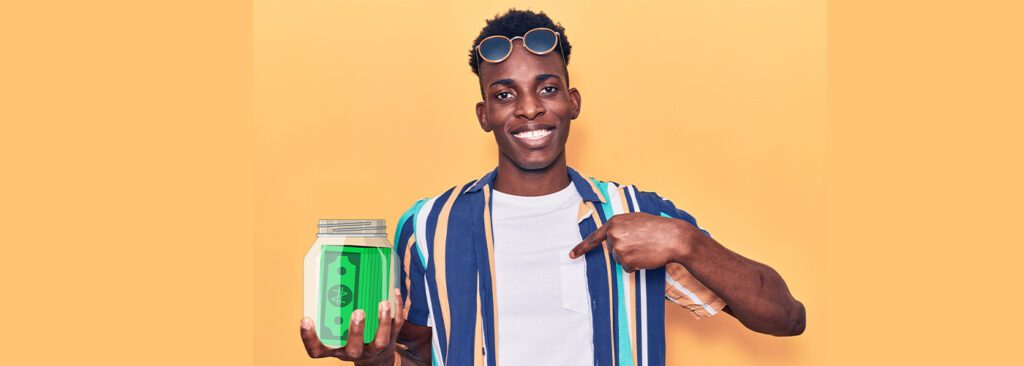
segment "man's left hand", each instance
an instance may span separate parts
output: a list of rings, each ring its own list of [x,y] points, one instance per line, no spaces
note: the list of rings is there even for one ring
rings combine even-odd
[[[630,272],[640,269],[660,268],[670,262],[680,262],[682,258],[690,254],[696,242],[705,235],[698,229],[683,220],[637,212],[615,215],[575,247],[569,253],[570,258],[576,258],[607,241],[615,261],[621,265],[623,269]]]

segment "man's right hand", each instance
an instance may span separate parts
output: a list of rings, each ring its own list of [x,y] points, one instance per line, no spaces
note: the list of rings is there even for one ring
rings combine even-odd
[[[390,366],[394,365],[395,350],[396,340],[405,320],[402,315],[391,317],[390,301],[385,300],[380,303],[378,312],[379,326],[372,342],[364,344],[364,331],[365,315],[362,310],[356,310],[351,317],[346,346],[339,348],[331,348],[324,345],[317,336],[313,322],[308,316],[301,319],[300,333],[307,352],[311,358],[333,357],[347,361],[356,361],[356,365],[383,365]],[[395,293],[397,309],[404,309],[400,292],[396,288]]]

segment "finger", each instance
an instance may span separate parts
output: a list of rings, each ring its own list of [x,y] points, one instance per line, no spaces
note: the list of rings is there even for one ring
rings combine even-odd
[[[577,258],[597,246],[606,239],[608,225],[604,225],[599,228],[570,251],[570,258]]]
[[[391,339],[395,340],[404,324],[405,319],[404,302],[402,298],[400,290],[396,288],[394,291],[395,292],[396,304],[395,309],[393,313],[395,314],[392,321],[391,335]]]
[[[366,350],[366,354],[372,357],[387,347],[390,340],[391,333],[390,304],[389,300],[384,300],[379,304],[378,313],[378,327],[373,341],[369,345]]]
[[[365,313],[362,309],[356,309],[351,316],[348,339],[346,345],[343,349],[338,349],[351,359],[356,359],[363,355],[364,342],[363,331],[364,331]]]
[[[308,317],[303,317],[300,324],[300,334],[308,355],[312,358],[320,358],[328,356],[331,352],[331,349],[326,346],[318,339],[312,319]]]
[[[621,250],[621,248],[614,248],[614,244],[612,243],[613,239],[609,237],[607,240],[611,246],[613,246],[612,254],[611,256],[614,261],[619,265],[621,269],[628,273],[631,273],[635,271],[635,268],[629,265],[624,261],[619,253]]]

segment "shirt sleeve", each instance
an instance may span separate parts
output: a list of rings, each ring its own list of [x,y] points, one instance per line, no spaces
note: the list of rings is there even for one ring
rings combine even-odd
[[[727,305],[720,297],[698,280],[682,265],[676,263],[670,263],[665,267],[666,273],[665,297],[669,300],[690,311],[693,316],[698,319],[710,317],[721,311]],[[651,192],[636,191],[636,197],[642,211],[651,214],[684,220],[700,230],[706,235],[711,236],[708,232],[699,226],[693,216],[683,210],[676,208],[672,202],[659,196],[655,193]]]
[[[406,212],[400,221],[395,238],[394,248],[398,258],[397,262],[399,270],[398,282],[397,286],[400,290],[405,309],[403,309],[406,321],[423,326],[428,326],[429,312],[425,281],[425,271],[422,258],[417,248],[415,233],[415,213],[423,202],[418,202],[415,206]]]

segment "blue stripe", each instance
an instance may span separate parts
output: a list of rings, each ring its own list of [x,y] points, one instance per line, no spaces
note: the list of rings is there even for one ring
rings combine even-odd
[[[411,304],[410,317],[425,322],[427,303],[437,312],[434,316],[437,351],[432,363],[436,365],[450,364],[454,365],[469,364],[481,349],[474,342],[477,300],[481,309],[487,365],[496,365],[494,311],[493,307],[494,295],[483,214],[492,210],[485,203],[481,189],[491,190],[496,171],[491,171],[479,180],[469,183],[466,190],[456,193],[450,189],[433,201],[433,207],[423,207],[429,200],[421,200],[398,221],[395,246],[403,256],[410,235],[423,230],[415,239],[424,241],[408,250],[423,266],[411,266],[407,276],[411,277],[409,295]],[[635,351],[638,365],[646,362],[652,366],[665,365],[664,310],[665,268],[645,270],[643,276],[647,298],[641,299],[641,273],[632,283],[637,293],[635,320],[636,343],[630,344],[629,320],[624,289],[628,277],[622,273],[620,265],[605,262],[605,254],[598,249],[585,253],[587,284],[590,291],[595,366],[633,365],[632,356]],[[623,211],[632,212],[644,211],[651,214],[682,219],[696,225],[694,218],[654,193],[625,189]],[[607,221],[614,214],[611,200],[601,205],[599,194],[610,200],[609,183],[586,178],[570,168],[568,173],[577,191],[584,200],[594,204],[597,220]],[[444,258],[434,258],[434,237],[441,209],[450,195],[464,193],[453,204],[449,221],[447,250]],[[448,287],[450,317],[450,339],[446,339],[437,287],[439,281]],[[582,237],[588,236],[596,230],[595,217],[587,217],[577,225]],[[436,278],[435,263],[446,263],[447,278]],[[416,217],[422,210],[430,210],[429,214],[418,219],[426,222],[423,228],[415,227]],[[475,295],[476,290],[481,294],[478,300]],[[432,291],[425,295],[424,287]],[[646,310],[640,307],[646,300]],[[644,312],[648,322],[642,322]],[[616,273],[608,273],[608,266]]]
[[[400,220],[400,228],[404,226],[410,218],[412,222],[408,222],[410,231],[409,235],[413,235],[415,232],[415,228],[416,218],[425,203],[429,201],[428,197],[417,201],[414,205]],[[418,255],[421,264],[426,268],[426,263],[424,258],[422,255]],[[409,240],[407,236],[402,239],[403,243],[398,244],[405,245],[403,244]],[[404,253],[404,246],[402,251],[398,253]],[[408,217],[405,215],[411,215]]]
[[[623,192],[624,196],[627,206],[626,212],[637,212],[636,207],[634,207],[633,201],[633,197],[630,190],[628,189],[623,189]]]
[[[618,357],[618,365],[632,365],[632,353],[629,344],[629,334],[627,321],[628,315],[626,311],[624,291],[621,265],[617,263],[613,263],[613,287],[617,293],[613,294],[615,307],[614,311],[616,315],[614,324],[616,336],[616,354]],[[613,216],[614,212],[612,208],[611,197],[608,193],[608,185],[591,178],[608,202],[603,204],[600,204],[604,212],[605,222]]]
[[[477,259],[474,250],[480,243],[464,239],[473,237],[476,230],[472,224],[482,218],[480,211],[474,211],[475,205],[463,195],[456,195],[453,200],[448,220],[448,243],[445,258],[448,298],[450,313],[450,338],[448,344],[446,364],[453,365],[472,365],[479,349],[475,348],[476,290],[478,284],[476,275]]]
[[[438,348],[441,352],[440,359],[445,360],[447,356],[448,339],[446,338],[444,326],[443,314],[440,313],[441,308],[437,285],[441,281],[447,281],[447,278],[438,280],[436,272],[436,267],[435,263],[439,260],[436,256],[434,237],[441,209],[455,187],[453,187],[438,197],[434,202],[426,221],[426,242],[429,253],[429,259],[427,262],[426,273],[427,281],[434,285],[431,286],[430,301],[432,305],[434,322],[434,331],[437,335],[438,343]]]
[[[482,305],[481,310],[484,327],[484,341],[486,345],[486,349],[490,350],[486,355],[486,361],[488,365],[497,365],[496,356],[496,330],[494,322],[494,318],[495,310],[493,305],[495,304],[492,284],[490,264],[490,258],[485,240],[478,243],[485,249],[480,252],[478,270],[480,280]],[[486,209],[492,221],[489,223],[484,223],[482,214],[480,218],[478,231],[482,234],[486,236],[486,229],[485,225],[490,225],[493,233],[493,199],[484,202],[487,206]],[[493,198],[493,185],[486,185],[489,191],[488,195]],[[479,204],[481,200],[473,200]]]
[[[665,318],[665,272],[664,267],[656,269],[647,269],[648,313],[647,320],[648,348],[647,352],[649,365],[665,365],[666,361]]]
[[[407,231],[405,228],[406,224],[411,217],[412,219],[422,206],[428,199],[423,198],[419,200],[408,210],[402,215],[396,228],[396,232],[394,236],[395,240],[395,247],[396,251],[400,249],[400,244],[404,250],[404,242],[408,240],[408,236],[405,235]]]
[[[611,366],[615,364],[612,355],[614,344],[612,340],[611,325],[609,318],[611,296],[608,292],[607,271],[604,253],[598,250],[590,250],[585,255],[588,287],[591,299],[591,314],[592,318],[594,361],[597,366]],[[587,237],[596,230],[596,224],[593,217],[588,217],[579,223],[581,237]]]
[[[414,242],[410,243],[409,239],[415,234],[415,216],[423,205],[429,199],[420,199],[400,219],[395,236],[395,253],[398,257],[399,276],[397,286],[400,290],[403,301],[410,306],[407,321],[415,324],[424,326],[428,325],[429,312],[426,301],[424,277],[425,262]],[[405,273],[404,264],[406,249],[409,249],[410,261],[409,273]],[[408,278],[409,288],[404,286]]]
[[[634,293],[636,294],[635,301],[632,308],[636,309],[635,314],[635,319],[633,320],[636,336],[636,342],[634,346],[637,351],[636,360],[637,358],[637,365],[643,365],[643,351],[642,347],[644,334],[647,325],[642,323],[642,312],[647,310],[642,308],[642,299],[640,291],[641,287],[641,280],[642,276],[646,275],[645,271],[636,271],[634,277]],[[648,297],[650,293],[648,290]]]

